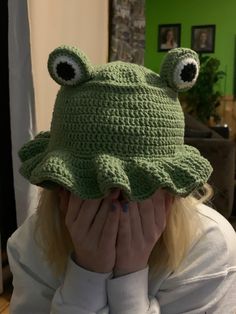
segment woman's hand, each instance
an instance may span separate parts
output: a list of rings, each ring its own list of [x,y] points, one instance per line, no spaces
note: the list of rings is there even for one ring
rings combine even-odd
[[[112,272],[115,264],[116,254],[116,249],[115,247],[119,222],[119,210],[112,210],[112,206],[113,198],[116,198],[117,190],[114,193],[103,199],[83,200],[74,195],[70,195],[68,206],[65,218],[65,223],[69,231],[74,247],[75,260],[78,265],[90,271],[102,273]],[[65,204],[62,200],[61,204]]]
[[[114,269],[114,275],[115,277],[138,271],[145,268],[147,266],[149,257],[154,246],[163,232],[166,226],[167,215],[170,208],[171,196],[162,190],[158,190],[152,197],[140,202],[130,202],[127,207],[123,206],[123,211],[120,207],[120,217],[116,250],[116,261]],[[120,206],[118,202],[115,206]]]

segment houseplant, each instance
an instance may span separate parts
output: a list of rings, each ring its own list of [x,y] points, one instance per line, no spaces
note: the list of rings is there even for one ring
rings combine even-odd
[[[219,70],[220,62],[217,58],[209,56],[204,56],[200,54],[199,57],[201,66],[198,79],[194,87],[183,94],[180,99],[183,106],[184,111],[192,115],[205,124],[209,124],[209,120],[210,121],[214,120],[215,123],[219,123],[221,119],[217,111],[217,107],[220,105],[220,101],[222,94],[219,89],[219,83],[226,75],[224,71]]]

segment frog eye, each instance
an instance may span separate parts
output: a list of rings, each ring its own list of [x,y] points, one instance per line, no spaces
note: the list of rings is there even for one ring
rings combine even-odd
[[[180,60],[180,61],[176,66],[173,73],[173,82],[179,92],[187,89],[190,89],[195,83],[197,79],[199,72],[199,67],[197,61],[192,58],[186,58],[182,60]]]
[[[198,77],[199,71],[199,61],[198,56],[196,52],[190,49],[186,48],[177,48],[169,51],[164,60],[162,64],[161,69],[160,75],[162,79],[164,79],[169,87],[178,92],[187,90],[191,88],[196,82]]]
[[[79,50],[73,47],[61,46],[50,53],[48,61],[48,69],[51,76],[58,84],[66,86],[72,86],[77,85],[88,80],[92,78],[93,74],[93,69],[87,57]]]

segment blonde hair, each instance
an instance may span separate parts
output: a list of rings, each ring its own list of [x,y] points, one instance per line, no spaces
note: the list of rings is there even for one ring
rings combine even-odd
[[[171,271],[175,271],[178,267],[190,248],[196,237],[201,227],[200,221],[197,212],[196,207],[198,203],[202,203],[208,201],[212,195],[212,190],[210,186],[206,184],[200,191],[184,198],[175,196],[169,213],[165,230],[153,249],[149,259],[149,264],[150,272],[155,274],[164,269]],[[42,190],[37,212],[37,216],[35,232],[36,241],[43,251],[46,259],[52,267],[55,273],[59,275],[64,272],[69,254],[73,251],[73,245],[68,231],[64,222],[64,217],[62,213],[59,209],[59,198],[58,191],[45,190]]]
[[[213,194],[212,188],[206,183],[201,189],[184,198],[182,197],[175,197],[174,201],[172,205],[165,229],[161,237],[153,249],[149,259],[150,273],[154,275],[161,271],[166,270],[172,272],[177,270],[181,262],[187,254],[192,245],[202,230],[201,227],[201,222],[197,210],[197,205],[203,203],[210,203],[210,200]]]

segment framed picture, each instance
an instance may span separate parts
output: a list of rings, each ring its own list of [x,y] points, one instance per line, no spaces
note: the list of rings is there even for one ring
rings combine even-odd
[[[180,40],[181,28],[181,24],[160,24],[158,27],[158,51],[167,51],[173,48],[180,47]]]
[[[191,48],[197,52],[202,53],[200,52],[212,53],[214,52],[215,40],[215,25],[201,25],[199,26],[192,26],[191,46]]]

